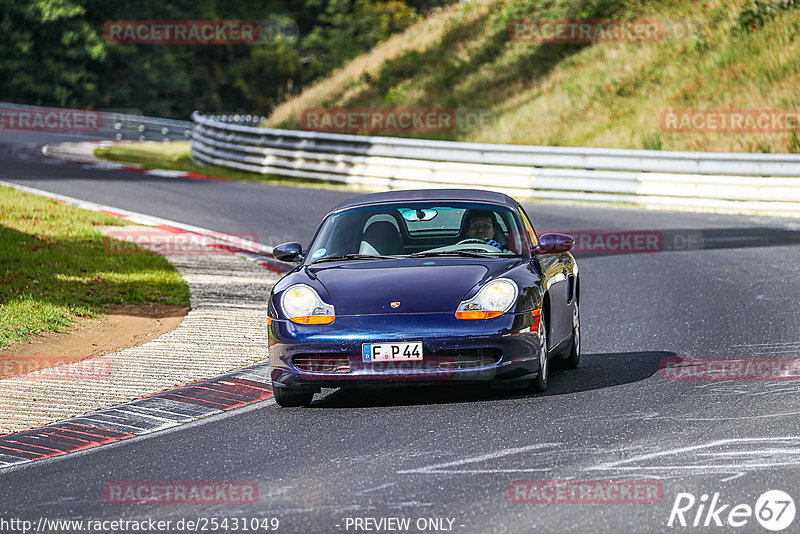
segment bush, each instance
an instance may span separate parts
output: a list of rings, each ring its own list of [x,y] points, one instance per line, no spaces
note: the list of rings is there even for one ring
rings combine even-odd
[[[755,31],[760,27],[773,18],[779,12],[798,7],[800,4],[797,0],[752,0],[739,14],[736,19],[735,24],[736,28],[743,31]]]

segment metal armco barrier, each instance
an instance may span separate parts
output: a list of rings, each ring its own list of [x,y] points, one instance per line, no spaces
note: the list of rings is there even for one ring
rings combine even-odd
[[[192,126],[191,122],[156,118],[136,115],[117,113],[104,113],[104,124],[108,123],[107,130],[113,134],[113,140],[160,141],[186,141],[191,139]]]
[[[157,118],[134,113],[98,109],[100,110],[71,110],[78,112],[96,112],[99,117],[96,128],[88,129],[84,128],[73,131],[56,123],[54,130],[49,130],[45,127],[35,131],[74,135],[105,140],[158,141],[186,141],[191,138],[192,128],[192,122],[185,121]],[[0,102],[0,120],[5,111],[17,111],[24,110],[45,112],[49,110],[60,111],[71,111],[66,109]],[[3,124],[2,128],[14,130],[13,124]]]
[[[683,152],[487,144],[337,134],[261,128],[225,121],[195,113],[193,117],[192,152],[195,161],[264,174],[317,179],[377,187],[404,188],[476,187],[501,191],[514,195],[541,199],[631,203],[648,206],[794,216],[800,216],[800,155]]]

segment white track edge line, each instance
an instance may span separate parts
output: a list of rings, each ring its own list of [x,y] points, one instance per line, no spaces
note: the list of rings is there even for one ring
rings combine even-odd
[[[82,200],[72,197],[0,180],[0,185],[12,188],[39,196],[61,201],[74,206],[92,211],[108,211],[120,214],[130,221],[149,226],[168,226],[214,238],[225,243],[246,249],[256,250],[271,255],[274,247],[239,237],[184,223],[110,206]]]

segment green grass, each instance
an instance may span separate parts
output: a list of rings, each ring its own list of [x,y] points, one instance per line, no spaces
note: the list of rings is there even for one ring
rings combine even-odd
[[[342,67],[323,80],[275,108],[268,122],[268,127],[299,128],[302,110],[321,108],[438,108],[488,111],[490,119],[473,128],[439,133],[406,134],[417,137],[514,144],[753,152],[800,152],[800,131],[773,133],[663,133],[658,116],[666,109],[799,109],[800,101],[800,2],[781,0],[567,0],[498,0],[482,3],[468,2],[455,4],[412,26],[404,33]],[[644,43],[540,44],[511,42],[508,23],[518,20],[545,20],[550,19],[657,19],[668,29],[663,39]]]
[[[191,156],[191,144],[187,142],[144,142],[138,143],[117,144],[106,148],[95,149],[94,154],[99,157],[113,161],[134,164],[150,169],[162,169],[182,171],[221,178],[243,181],[267,183],[275,185],[302,186],[347,190],[352,188],[336,182],[330,181],[296,178],[279,177],[274,175],[265,175],[217,166],[203,166],[195,164]]]
[[[110,216],[64,205],[10,188],[0,186],[0,349],[27,341],[31,336],[64,331],[79,318],[101,316],[106,306],[118,304],[159,304],[189,306],[188,285],[170,263],[160,255],[142,250],[140,254],[112,254],[108,239],[94,227],[102,225],[119,225],[124,223]],[[130,245],[126,244],[119,249],[130,250]]]

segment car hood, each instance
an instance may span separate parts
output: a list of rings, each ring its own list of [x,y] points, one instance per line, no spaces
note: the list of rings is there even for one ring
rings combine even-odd
[[[325,287],[338,315],[433,313],[454,313],[461,300],[477,285],[506,271],[520,262],[507,260],[467,261],[460,259],[437,259],[420,260],[374,260],[309,266],[308,273]],[[391,303],[398,303],[394,308]]]

